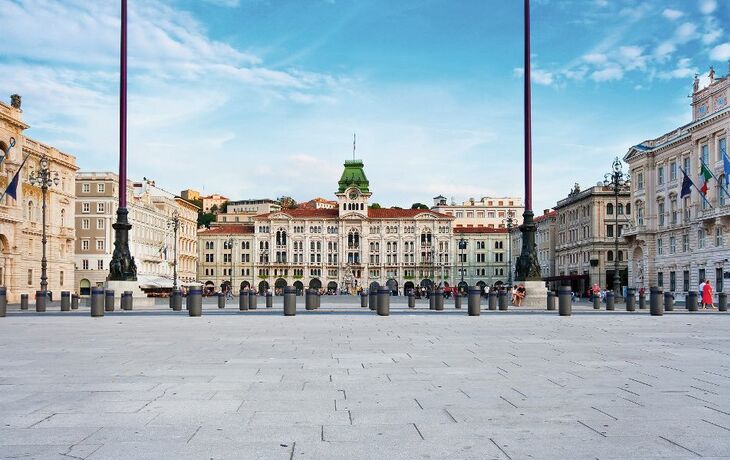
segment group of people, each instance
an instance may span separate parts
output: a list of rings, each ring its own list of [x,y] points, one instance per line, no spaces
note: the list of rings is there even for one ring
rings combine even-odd
[[[699,285],[699,292],[700,304],[702,309],[715,309],[713,298],[713,290],[709,279],[707,279]]]

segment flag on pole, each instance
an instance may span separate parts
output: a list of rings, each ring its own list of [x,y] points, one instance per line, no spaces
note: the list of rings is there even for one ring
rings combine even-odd
[[[23,160],[15,174],[3,193],[0,196],[0,201],[7,195],[12,197],[13,199],[17,200],[17,190],[19,179],[20,173],[23,167],[30,155],[30,153],[28,153]],[[12,142],[14,146],[14,139]]]
[[[730,159],[727,154],[723,152],[723,161],[724,169],[725,181],[726,187],[730,185]]]
[[[699,189],[702,194],[707,195],[708,189],[708,182],[713,176],[711,172],[703,162],[702,162],[700,174],[700,184]]]
[[[683,178],[681,191],[680,196],[680,198],[684,198],[687,196],[691,195],[691,189],[694,185],[688,175],[684,172],[683,173]]]

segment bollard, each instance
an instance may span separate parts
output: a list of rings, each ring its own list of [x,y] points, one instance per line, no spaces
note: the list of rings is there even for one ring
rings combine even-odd
[[[432,310],[436,310],[436,297],[434,291],[430,291],[432,292],[429,295],[429,309]]]
[[[593,300],[593,309],[596,310],[600,310],[600,296],[597,295],[593,295],[592,302]]]
[[[61,298],[60,311],[70,311],[71,309],[70,295],[70,291],[62,291],[61,294]]]
[[[458,292],[454,294],[454,305],[455,309],[461,309],[462,307],[462,295]]]
[[[310,311],[315,309],[316,308],[315,291],[312,289],[306,289],[305,294],[305,310]]]
[[[188,292],[189,306],[189,316],[194,317],[198,317],[202,315],[202,289],[200,288],[191,287]]]
[[[368,298],[364,291],[363,290],[360,294],[360,300],[361,308],[367,308],[368,304]]]
[[[498,293],[493,290],[489,292],[488,297],[488,309],[491,310],[497,310],[497,305]]]
[[[558,291],[559,313],[560,316],[571,316],[572,312],[572,305],[571,286],[560,286]]]
[[[71,298],[71,309],[74,310],[78,310],[79,306],[79,295],[74,293]],[[26,301],[27,303],[27,298],[26,297]],[[27,308],[27,304],[26,305],[26,310]]]
[[[21,300],[20,309],[23,310],[28,310],[29,303],[28,298],[28,294],[26,293],[22,293],[21,296]]]
[[[639,296],[639,307],[637,308],[641,309],[639,310],[646,309],[646,300],[645,293],[641,293],[640,291]]]
[[[547,310],[549,311],[553,311],[556,309],[555,302],[555,292],[553,291],[548,291],[547,294]]]
[[[387,286],[378,288],[378,297],[377,316],[389,316],[390,306],[390,290]]]
[[[615,310],[615,296],[613,291],[607,291],[606,294],[606,309],[607,311],[611,311]]]
[[[636,309],[636,307],[635,288],[627,288],[626,303],[626,311],[630,312],[634,312]]]
[[[443,289],[439,287],[435,290],[433,295],[435,296],[435,310],[439,311],[443,311],[444,309],[444,298]]]
[[[7,291],[6,287],[0,286],[0,317],[4,317],[6,316],[7,306]]]
[[[413,309],[415,308],[415,296],[412,290],[411,290],[408,295],[408,308]]]
[[[225,307],[226,301],[226,297],[225,293],[221,292],[220,291],[217,295],[217,304],[219,309],[224,309]]]
[[[296,288],[289,286],[285,286],[283,290],[283,312],[284,316],[296,316]]]
[[[255,290],[251,289],[249,292],[249,310],[253,310],[257,309],[257,293]]]
[[[507,299],[508,292],[505,290],[500,290],[498,294],[498,309],[501,311],[507,311],[508,309],[508,297]]]
[[[181,311],[182,309],[182,293],[180,289],[174,289],[171,294],[172,302],[172,307],[173,311]]]
[[[481,290],[479,286],[472,286],[468,287],[468,291],[467,306],[468,316],[479,316],[480,312]]]
[[[245,290],[241,289],[239,292],[239,310],[242,311],[247,311],[249,308],[249,298],[248,294]]]
[[[269,292],[267,292],[266,295],[266,308],[273,308],[273,294]]]
[[[721,293],[718,293],[718,311],[723,312],[727,312],[727,293],[723,292],[719,292]]]
[[[47,293],[43,291],[36,291],[36,312],[45,312],[46,310],[46,306],[48,298]]]
[[[319,309],[321,305],[321,293],[318,291],[320,290],[315,290],[315,298],[314,296],[315,309]]]
[[[90,311],[91,317],[104,317],[104,290],[101,288],[91,288],[90,305]]]
[[[670,292],[665,292],[664,295],[664,311],[673,311],[674,309],[674,295]]]
[[[129,311],[133,310],[133,302],[132,291],[124,291],[121,296],[120,301],[120,305],[121,309],[125,311]]]
[[[105,293],[105,310],[106,312],[110,312],[114,311],[115,307],[114,302],[115,304],[115,300],[114,297],[115,293],[114,290],[106,290]]]
[[[650,316],[663,316],[664,311],[663,300],[663,291],[657,287],[650,287]]]
[[[698,293],[693,291],[690,291],[685,298],[686,309],[689,311],[694,312],[698,311]]]
[[[378,299],[377,294],[377,288],[375,289],[370,288],[369,291],[368,298],[369,304],[369,308],[372,312],[373,311],[377,310]]]

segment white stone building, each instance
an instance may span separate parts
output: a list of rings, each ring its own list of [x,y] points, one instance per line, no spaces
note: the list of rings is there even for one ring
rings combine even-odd
[[[448,203],[446,197],[438,196],[433,199],[434,203],[431,210],[454,217],[453,228],[467,227],[506,228],[505,219],[511,214],[515,220],[514,225],[519,226],[522,222],[524,208],[521,198],[513,197],[482,197],[479,201],[472,198],[460,204]]]

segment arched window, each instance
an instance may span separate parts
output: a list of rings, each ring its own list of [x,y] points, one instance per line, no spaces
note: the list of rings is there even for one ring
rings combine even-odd
[[[606,213],[609,215],[613,215],[614,211],[614,207],[612,203],[608,203],[606,207]]]
[[[27,219],[30,221],[34,221],[34,206],[32,201],[28,201],[27,210]]]
[[[631,214],[631,204],[629,203],[627,203],[625,207],[625,214],[627,214],[627,215]]]
[[[608,252],[607,250],[607,261],[609,261],[609,262],[614,260],[614,255],[613,251],[609,250]]]
[[[617,210],[617,214],[619,215],[623,215],[623,205],[622,203],[618,203]]]

